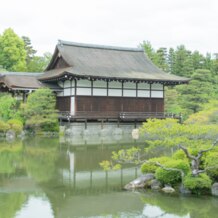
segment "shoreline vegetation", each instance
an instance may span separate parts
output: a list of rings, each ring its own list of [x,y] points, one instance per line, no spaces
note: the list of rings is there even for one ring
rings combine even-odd
[[[133,147],[129,149],[123,149],[112,153],[111,160],[105,160],[100,163],[104,170],[113,170],[120,169],[125,164],[132,164],[137,166],[141,166],[141,172],[146,178],[141,177],[127,185],[128,189],[141,188],[152,188],[152,186],[157,186],[157,189],[168,190],[165,192],[175,192],[174,188],[180,187],[181,192],[185,192],[199,195],[200,194],[210,194],[212,186],[213,188],[212,193],[218,194],[217,190],[218,186],[218,159],[218,125],[214,123],[207,123],[201,124],[192,117],[182,124],[173,119],[157,120],[158,119],[149,120],[143,124],[139,133],[145,137],[145,148],[143,149],[137,147]],[[171,149],[170,154],[163,154],[164,149]],[[153,158],[145,158],[149,152]]]
[[[8,94],[4,94],[0,95],[0,136],[6,136],[8,132],[8,134],[23,135],[24,131],[29,133],[38,135],[42,134],[49,133],[49,135],[57,135],[59,131],[59,127],[57,111],[56,112],[55,105],[56,103],[54,94],[50,89],[46,88],[42,88],[37,90],[29,95],[27,101],[24,103],[14,98]]]

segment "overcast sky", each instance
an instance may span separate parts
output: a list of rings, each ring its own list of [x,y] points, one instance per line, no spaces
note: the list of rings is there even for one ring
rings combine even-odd
[[[58,39],[79,42],[120,46],[137,47],[143,40],[150,41],[154,48],[165,47],[174,47],[183,44],[190,50],[198,50],[204,54],[207,52],[213,53],[218,52],[218,0],[2,0],[0,6],[0,33],[10,26],[20,36],[29,36],[35,49],[41,54],[47,51],[53,52]]]

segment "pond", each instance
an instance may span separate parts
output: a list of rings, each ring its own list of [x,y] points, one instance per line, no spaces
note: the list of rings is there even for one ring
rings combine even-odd
[[[131,192],[123,191],[122,187],[127,183],[135,178],[140,174],[140,170],[134,167],[128,167],[121,170],[106,173],[100,169],[99,163],[103,160],[110,159],[111,151],[134,146],[144,146],[143,140],[134,140],[128,135],[117,137],[91,137],[73,136],[73,139],[59,138],[45,138],[41,137],[29,138],[12,142],[0,141],[0,218],[54,218],[107,217],[162,217],[166,218],[185,217],[191,217],[195,218],[206,217],[216,217],[218,210],[218,198],[206,196],[198,197],[189,197],[173,195],[165,195],[160,193],[148,191],[140,192]]]

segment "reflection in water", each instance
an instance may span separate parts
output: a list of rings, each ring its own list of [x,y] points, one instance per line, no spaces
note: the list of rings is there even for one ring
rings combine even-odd
[[[30,196],[26,202],[20,210],[20,211],[17,212],[15,216],[17,218],[37,218],[41,217],[50,218],[54,218],[53,212],[50,204],[48,199],[46,198],[38,197],[34,196]]]
[[[136,146],[145,146],[139,141],[122,139],[113,144],[109,141],[101,140],[101,144],[94,144],[95,140],[92,136],[89,145],[86,135],[86,140],[78,144],[74,143],[70,145],[70,140],[65,140],[42,138],[33,138],[15,142],[10,144],[4,141],[0,142],[0,218],[15,218],[38,217],[42,218],[93,217],[178,217],[212,217],[216,212],[218,203],[218,199],[210,197],[206,198],[183,197],[163,195],[146,191],[145,193],[126,192],[122,190],[122,186],[139,175],[139,169],[129,167],[118,171],[108,172],[103,172],[98,164],[103,160],[109,159],[112,151],[127,147]],[[78,140],[74,137],[74,142]]]

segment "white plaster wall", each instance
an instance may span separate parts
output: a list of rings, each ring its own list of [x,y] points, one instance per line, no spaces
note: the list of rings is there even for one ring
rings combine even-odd
[[[151,91],[151,97],[154,98],[163,98],[163,91]]]
[[[71,94],[71,88],[65,88],[64,91],[64,96],[70,96]]]
[[[77,95],[86,95],[90,96],[91,94],[91,88],[77,88]]]
[[[122,90],[120,89],[109,89],[109,91],[108,95],[111,96],[120,96],[118,97],[122,96]]]
[[[146,90],[138,90],[138,97],[150,97],[150,91]]]
[[[123,96],[126,97],[136,97],[136,90],[123,90]]]
[[[93,88],[93,96],[107,96],[107,89],[101,89]]]

